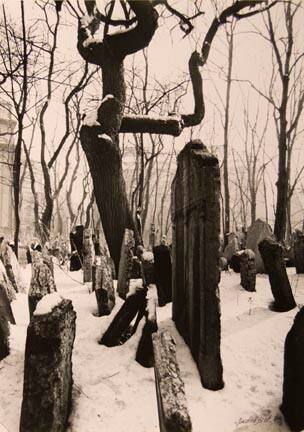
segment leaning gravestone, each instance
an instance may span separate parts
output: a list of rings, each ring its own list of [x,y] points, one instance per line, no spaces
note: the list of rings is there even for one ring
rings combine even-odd
[[[246,249],[250,249],[254,252],[255,256],[256,264],[256,269],[257,273],[265,273],[265,269],[263,260],[259,251],[258,245],[261,241],[267,237],[272,237],[273,235],[271,227],[265,222],[258,218],[249,228],[247,234],[246,245]]]
[[[107,257],[102,255],[95,257],[95,262],[93,274],[93,280],[92,287],[95,292],[98,308],[98,316],[102,316],[110,314],[115,304],[115,295],[112,274],[112,270],[107,261]]]
[[[179,331],[189,346],[196,362],[201,376],[202,383],[205,388],[216,390],[221,389],[224,385],[222,375],[223,371],[220,350],[221,327],[220,322],[219,290],[220,270],[219,266],[220,230],[220,175],[218,159],[207,151],[201,141],[197,140],[188,143],[179,155],[177,170],[172,186],[173,260],[172,264],[173,292],[173,319]]]
[[[304,429],[304,411],[303,407],[304,393],[304,370],[303,366],[304,362],[304,307],[302,307],[295,317],[293,325],[288,333],[285,341],[284,358],[284,370],[283,393],[283,402],[282,400],[281,410],[289,427],[294,431],[300,431]]]
[[[170,248],[166,244],[162,244],[153,248],[154,261],[155,277],[155,281],[157,289],[159,306],[163,306],[167,303],[172,302],[172,264]]]
[[[11,302],[16,299],[16,296],[15,291],[6,273],[6,270],[0,258],[0,282],[4,287],[6,291],[9,302]]]
[[[268,274],[272,293],[274,298],[274,302],[273,306],[275,311],[284,312],[293,309],[296,305],[288,278],[284,261],[282,245],[272,238],[265,238],[258,246],[265,265],[265,269]]]
[[[24,293],[26,290],[25,283],[22,276],[22,272],[19,264],[15,254],[8,242],[4,239],[1,244],[0,251],[0,257],[2,261],[6,271],[6,273],[15,291]]]
[[[122,244],[121,251],[119,267],[118,281],[117,286],[117,291],[119,295],[122,299],[125,299],[129,288],[129,282],[131,278],[133,265],[133,251],[135,246],[134,235],[132,230],[126,228]]]
[[[64,432],[66,428],[71,406],[72,382],[72,352],[75,335],[75,327],[76,315],[70,300],[63,299],[56,293],[44,297],[38,305],[35,313],[28,327],[27,334],[25,355],[24,378],[23,397],[20,424],[20,432]]]
[[[294,250],[295,264],[297,274],[304,273],[304,237],[303,233],[297,232],[297,237],[294,243]]]
[[[192,432],[192,427],[191,420],[188,411],[184,385],[176,357],[175,341],[168,332],[163,331],[152,334],[155,365],[154,364],[155,375],[155,379],[159,419],[160,432]]]
[[[255,255],[253,251],[249,249],[246,249],[240,253],[240,268],[241,282],[241,286],[247,291],[252,292],[256,291],[255,287],[256,283],[256,272],[255,259]]]

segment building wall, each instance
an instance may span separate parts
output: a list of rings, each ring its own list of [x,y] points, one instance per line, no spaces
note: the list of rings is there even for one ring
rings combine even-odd
[[[8,110],[4,108],[2,100],[1,102],[0,109],[0,233],[4,233],[9,238],[13,237],[14,224],[13,215],[13,197],[12,166],[14,158],[14,150],[13,137],[12,133],[16,123],[11,117]]]

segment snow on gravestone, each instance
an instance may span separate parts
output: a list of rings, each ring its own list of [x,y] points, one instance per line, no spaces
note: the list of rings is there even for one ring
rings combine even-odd
[[[300,431],[304,429],[304,411],[303,407],[304,391],[304,370],[303,366],[304,362],[304,307],[302,307],[295,317],[294,322],[285,340],[284,357],[284,369],[283,392],[283,399],[281,407],[281,410],[289,427],[294,431]]]
[[[133,252],[135,244],[133,231],[126,228],[121,248],[121,252],[119,266],[119,270],[117,287],[117,291],[119,295],[122,299],[125,299],[129,288],[129,282],[132,274],[133,264]]]
[[[246,243],[246,249],[250,249],[255,253],[256,269],[257,273],[265,273],[265,269],[263,260],[259,251],[258,245],[261,241],[267,237],[272,237],[273,235],[270,225],[258,218],[248,229]]]
[[[255,259],[255,255],[253,251],[249,249],[246,249],[240,252],[240,268],[241,282],[241,286],[247,291],[252,292],[256,291],[255,287],[256,283],[256,272]]]
[[[184,386],[179,367],[177,362],[176,355],[175,341],[167,331],[156,332],[152,336],[153,346],[155,365],[154,365],[156,389],[158,408],[160,432],[192,432],[192,427],[191,420],[188,412]]]
[[[75,329],[76,313],[73,309],[72,302],[61,297],[56,293],[45,296],[38,304],[36,310],[27,330],[27,334],[25,354],[24,377],[23,397],[20,424],[20,432],[61,432],[65,431],[71,407],[72,377],[72,352],[75,335]]]
[[[103,255],[95,257],[95,262],[93,268],[92,279],[92,283],[93,291],[95,291],[96,298],[98,309],[98,316],[102,316],[110,314],[115,304],[115,296],[113,280],[112,275],[112,270],[108,263],[107,257]]]
[[[283,254],[283,248],[281,244],[272,238],[266,238],[259,243],[258,247],[264,262],[266,272],[268,273],[271,289],[274,299],[273,307],[275,311],[281,312],[285,312],[293,309],[296,305],[287,274]]]
[[[207,151],[199,139],[188,143],[179,155],[177,170],[172,186],[173,260],[172,264],[173,292],[173,318],[179,331],[190,348],[199,370],[203,386],[208,389],[217,390],[224,386],[222,375],[223,371],[220,350],[221,327],[220,320],[219,290],[218,285],[220,278],[219,258],[220,240],[220,175],[218,159]]]

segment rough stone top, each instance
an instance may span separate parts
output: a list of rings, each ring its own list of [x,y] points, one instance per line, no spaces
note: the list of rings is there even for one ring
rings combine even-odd
[[[218,160],[216,156],[209,152],[209,151],[202,141],[198,139],[191,141],[187,143],[179,154],[178,156],[178,160],[180,160],[186,154],[191,154],[194,156],[199,157],[199,159],[204,166],[213,166],[218,165]]]
[[[57,306],[62,302],[63,298],[64,297],[60,296],[57,292],[53,292],[55,293],[48,294],[43,297],[38,303],[35,312],[34,310],[34,315],[44,315],[50,313],[53,309],[53,308]]]

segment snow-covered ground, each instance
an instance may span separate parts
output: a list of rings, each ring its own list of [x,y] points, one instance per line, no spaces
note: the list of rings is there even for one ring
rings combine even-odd
[[[185,384],[187,400],[194,432],[276,432],[289,430],[285,423],[279,410],[282,394],[283,350],[285,337],[298,309],[285,313],[271,312],[268,307],[272,297],[267,276],[257,275],[257,293],[247,293],[239,286],[239,274],[223,272],[220,286],[222,317],[222,353],[225,388],[217,393],[202,388],[197,370],[187,347],[176,330],[171,319],[171,304],[157,309],[159,327],[168,329],[176,340],[178,361]],[[111,316],[99,318],[93,315],[97,310],[95,298],[81,282],[82,272],[66,273],[56,267],[56,281],[59,292],[63,297],[70,298],[77,312],[76,337],[73,354],[73,369],[74,377],[73,406],[68,432],[155,432],[159,430],[153,368],[146,369],[137,364],[134,359],[143,323],[139,327],[136,334],[123,346],[110,349],[96,343],[123,302],[119,298]],[[24,352],[28,315],[27,294],[18,294],[13,306],[17,326],[11,326],[11,354],[0,362],[0,431],[18,432],[22,396]],[[304,276],[297,276],[294,269],[288,269],[296,301],[300,305],[304,303]],[[24,274],[29,284],[30,266],[26,267]]]

